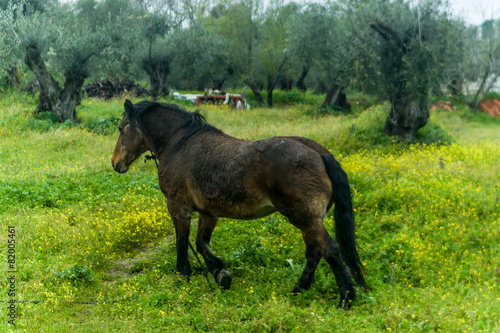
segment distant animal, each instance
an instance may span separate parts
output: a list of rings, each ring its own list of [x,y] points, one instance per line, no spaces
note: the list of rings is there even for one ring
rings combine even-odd
[[[246,110],[251,108],[247,102],[247,97],[246,93],[242,93],[241,95],[242,99],[240,100],[238,100],[236,107],[237,110]]]
[[[200,113],[186,111],[173,104],[143,101],[134,105],[127,99],[124,104],[125,112],[118,128],[120,133],[112,157],[112,167],[119,173],[127,172],[131,163],[148,150],[152,150],[158,161],[158,176],[160,188],[167,199],[167,206],[175,228],[177,257],[176,272],[188,277],[192,274],[188,258],[188,245],[192,212],[198,212],[199,216],[196,249],[203,256],[209,272],[214,276],[216,283],[226,289],[231,287],[232,277],[225,264],[211,250],[209,244],[219,217],[247,220],[260,218],[277,211],[286,216],[291,224],[300,229],[305,245],[306,266],[291,293],[297,293],[308,289],[315,280],[315,272],[320,259],[324,258],[331,267],[335,276],[340,295],[338,307],[348,309],[356,298],[355,283],[362,288],[368,287],[363,274],[363,267],[356,248],[354,220],[350,188],[347,176],[340,165],[328,150],[314,141],[303,137],[276,137],[255,141],[248,141],[235,138],[208,124]],[[334,211],[336,243],[322,224],[324,217],[335,203]]]
[[[225,105],[230,105],[228,106],[232,109],[242,110],[246,110],[250,109],[250,106],[247,101],[247,97],[246,93],[238,94],[234,94],[226,93],[226,98],[224,102]]]

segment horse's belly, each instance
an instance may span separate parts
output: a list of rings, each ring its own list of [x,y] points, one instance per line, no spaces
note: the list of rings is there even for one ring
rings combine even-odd
[[[243,217],[240,218],[243,219],[255,219],[264,217],[275,212],[276,210],[276,208],[272,205],[265,205],[267,206],[262,206],[257,209],[253,210],[253,213],[249,213],[247,216]]]
[[[266,216],[276,211],[276,209],[269,200],[264,202],[256,203],[242,203],[231,205],[216,205],[211,207],[207,207],[207,211],[212,215],[219,217],[223,217],[230,218],[247,220],[261,218]]]

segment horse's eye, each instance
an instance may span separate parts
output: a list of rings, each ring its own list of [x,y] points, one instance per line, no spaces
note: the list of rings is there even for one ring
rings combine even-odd
[[[122,132],[123,131],[123,127],[119,126],[118,128],[119,132]]]

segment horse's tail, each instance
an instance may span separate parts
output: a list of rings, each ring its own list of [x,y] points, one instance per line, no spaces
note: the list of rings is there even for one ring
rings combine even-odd
[[[349,268],[357,285],[367,290],[369,287],[364,278],[363,274],[364,268],[360,260],[356,247],[354,219],[350,188],[347,176],[337,160],[330,154],[325,154],[321,156],[325,165],[327,173],[332,183],[332,198],[335,203],[334,211],[336,240],[340,246],[340,251],[344,261]]]

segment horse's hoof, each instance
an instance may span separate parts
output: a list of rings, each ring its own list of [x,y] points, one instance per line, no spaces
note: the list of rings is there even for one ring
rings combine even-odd
[[[215,279],[215,280],[217,284],[225,289],[230,289],[232,278],[230,272],[224,269],[222,269],[216,274]]]

